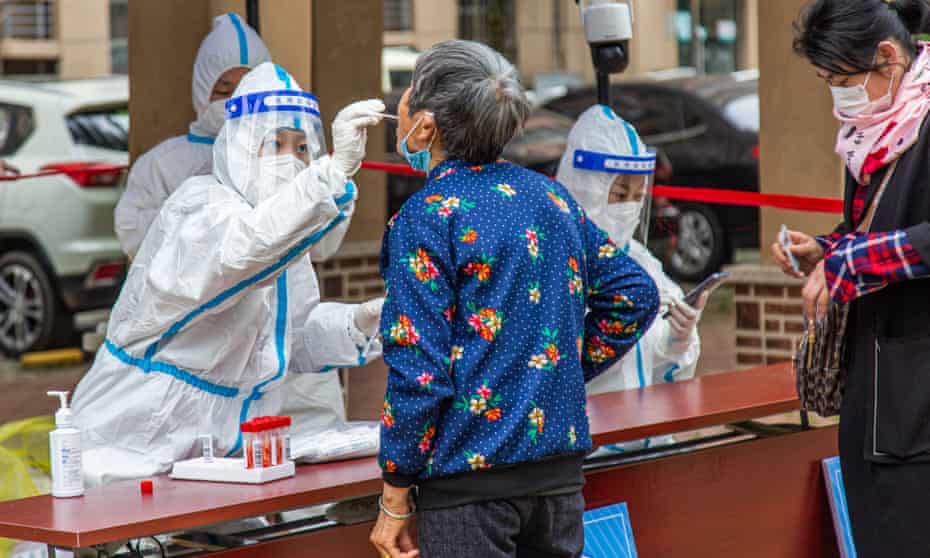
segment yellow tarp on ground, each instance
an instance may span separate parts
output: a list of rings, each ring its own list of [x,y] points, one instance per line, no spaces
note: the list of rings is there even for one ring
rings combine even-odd
[[[39,491],[32,478],[36,474],[50,476],[50,464],[48,434],[54,427],[54,419],[50,416],[42,416],[10,423],[0,426],[0,501],[18,499],[38,495]],[[6,557],[17,541],[0,538],[0,557]]]

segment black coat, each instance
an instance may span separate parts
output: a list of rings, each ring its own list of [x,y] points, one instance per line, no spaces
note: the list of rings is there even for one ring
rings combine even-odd
[[[848,376],[840,423],[839,447],[849,510],[859,558],[930,556],[930,451],[930,279],[915,279],[897,283],[852,302],[847,336]],[[904,230],[924,261],[930,263],[930,128],[925,121],[917,143],[902,155],[876,211],[871,232]],[[851,217],[852,203],[857,183],[847,175],[845,197],[845,220],[838,231],[855,230]],[[886,170],[872,176],[867,204],[871,203]]]

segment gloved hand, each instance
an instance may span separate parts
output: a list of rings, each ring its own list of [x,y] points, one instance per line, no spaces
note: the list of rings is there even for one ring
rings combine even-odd
[[[382,308],[384,303],[384,297],[369,300],[356,306],[353,313],[353,318],[356,328],[369,338],[375,336],[378,332]]]
[[[684,352],[687,348],[690,342],[691,336],[698,323],[702,312],[707,302],[709,293],[704,293],[700,297],[694,307],[693,307],[682,301],[678,300],[671,305],[669,312],[668,321],[670,330],[669,335],[669,346],[678,352]]]
[[[367,142],[367,132],[366,128],[378,124],[383,118],[383,113],[387,109],[381,100],[373,99],[353,103],[342,109],[337,115],[332,125],[333,147],[332,161],[336,168],[348,178],[354,175],[358,170],[365,155],[365,150]]]

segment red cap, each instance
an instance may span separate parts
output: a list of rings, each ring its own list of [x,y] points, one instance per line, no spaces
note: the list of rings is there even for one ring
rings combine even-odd
[[[245,433],[252,432],[256,431],[254,429],[254,425],[251,420],[240,424],[240,432]]]
[[[256,428],[255,432],[263,432],[269,430],[271,427],[269,423],[269,417],[265,416],[261,416],[253,419]]]
[[[292,423],[292,418],[289,416],[283,416],[282,419],[283,426],[290,427]]]
[[[153,481],[149,479],[140,481],[140,490],[143,495],[148,495],[153,494]]]

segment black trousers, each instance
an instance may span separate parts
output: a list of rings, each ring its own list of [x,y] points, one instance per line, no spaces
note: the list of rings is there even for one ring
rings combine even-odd
[[[579,558],[582,554],[584,542],[583,525],[584,499],[580,491],[572,494],[551,496],[532,496],[475,503],[451,508],[419,511],[417,515],[418,544],[422,558],[562,558]]]

